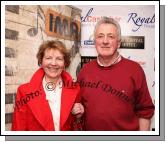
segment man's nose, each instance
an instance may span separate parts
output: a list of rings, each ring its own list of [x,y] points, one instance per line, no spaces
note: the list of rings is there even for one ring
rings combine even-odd
[[[106,44],[109,42],[108,39],[108,37],[106,35],[103,40],[103,43]]]

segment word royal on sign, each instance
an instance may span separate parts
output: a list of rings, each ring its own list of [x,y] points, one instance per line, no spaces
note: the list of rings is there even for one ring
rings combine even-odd
[[[155,23],[155,15],[154,13],[152,17],[141,17],[137,15],[139,14],[135,13],[129,13],[128,15],[129,17],[128,22],[133,22],[134,23],[136,27],[131,30],[134,32],[136,32],[139,28],[145,24],[147,24],[147,25]]]

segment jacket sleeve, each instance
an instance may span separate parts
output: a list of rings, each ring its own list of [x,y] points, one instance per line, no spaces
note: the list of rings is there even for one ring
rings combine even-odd
[[[15,100],[15,104],[12,122],[12,131],[23,131],[27,130],[27,120],[26,116],[27,112],[27,107],[26,102],[24,98],[25,93],[24,88],[22,85],[18,88],[17,94]]]
[[[83,116],[80,118],[78,118],[74,117],[73,126],[73,130],[76,131],[82,131],[83,129],[84,124],[82,123],[84,123],[83,120]],[[78,83],[77,91],[78,89],[78,94],[76,98],[75,103],[81,103],[82,105],[81,100],[80,91],[80,87]]]

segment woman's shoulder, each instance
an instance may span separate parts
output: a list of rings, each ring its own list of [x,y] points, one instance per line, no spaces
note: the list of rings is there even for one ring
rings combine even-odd
[[[27,88],[29,85],[29,83],[22,83],[24,84],[20,84],[18,88],[21,89]]]
[[[19,85],[18,90],[18,92],[22,92],[25,93],[29,91],[30,87],[29,88],[30,83],[26,83]]]

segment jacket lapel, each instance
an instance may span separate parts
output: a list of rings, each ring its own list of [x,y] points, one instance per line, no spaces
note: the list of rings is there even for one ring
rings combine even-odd
[[[34,116],[38,122],[42,125],[44,129],[48,131],[50,130],[54,130],[54,127],[52,115],[49,105],[46,99],[46,95],[43,88],[42,84],[42,80],[44,75],[44,73],[42,69],[39,69],[34,75],[30,82],[30,91],[33,93],[39,93],[39,95],[38,96],[34,96],[33,100],[30,100],[30,102],[28,102],[28,106],[29,106]]]
[[[70,83],[74,82],[73,81],[71,77],[67,72],[63,71],[61,77],[62,75],[62,77],[64,84],[62,91],[61,100],[60,118],[60,129],[62,129],[70,114],[73,106],[75,102],[76,98],[79,93],[80,89],[79,90],[79,86],[75,86],[75,87],[70,85]]]
[[[78,95],[78,90],[71,89],[69,88],[65,88],[65,86],[62,90],[61,103],[60,122],[60,129],[62,129],[70,114],[74,103],[77,95]]]
[[[27,103],[31,110],[34,116],[37,120],[43,127],[44,129],[48,131],[51,130],[55,130],[54,127],[53,119],[51,111],[48,103],[46,99],[46,95],[43,88],[42,84],[42,80],[44,75],[44,72],[42,68],[40,68],[33,76],[30,82],[30,84],[29,91],[31,92],[26,94],[35,93],[37,93],[38,91],[39,95],[38,96],[34,96],[33,100],[29,100],[31,101]],[[79,92],[79,88],[77,85],[75,88],[66,86],[62,89],[61,101],[60,116],[60,129],[62,129],[70,114],[74,103],[77,96]],[[72,78],[71,77],[67,72],[63,71],[61,76],[62,76],[63,81],[67,82],[68,81],[72,82]]]

